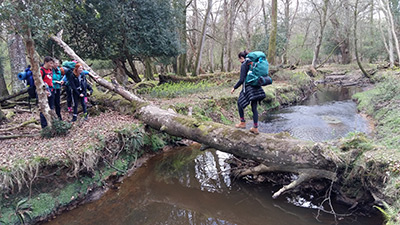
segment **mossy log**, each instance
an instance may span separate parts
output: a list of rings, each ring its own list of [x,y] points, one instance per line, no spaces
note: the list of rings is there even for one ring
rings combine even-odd
[[[108,82],[99,76],[66,44],[58,37],[52,35],[52,39],[56,41],[65,51],[71,58],[76,60],[83,65],[84,69],[90,71],[90,76],[100,85],[119,94],[133,104],[137,117],[146,124],[155,129],[160,130],[172,135],[193,140],[219,150],[230,153],[237,156],[254,160],[261,163],[263,171],[274,171],[289,172],[299,174],[299,180],[281,189],[275,197],[284,191],[295,187],[304,181],[315,178],[325,178],[331,180],[336,180],[337,176],[336,169],[344,164],[331,150],[330,147],[321,143],[317,143],[295,139],[286,133],[271,134],[262,133],[258,135],[253,134],[245,130],[241,130],[228,126],[217,123],[200,121],[190,117],[179,114],[171,110],[164,110],[139,97],[124,89],[115,82]]]

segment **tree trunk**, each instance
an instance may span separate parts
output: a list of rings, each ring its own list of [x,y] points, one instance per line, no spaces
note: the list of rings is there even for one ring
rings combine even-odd
[[[392,13],[392,10],[390,9],[389,0],[383,0],[386,1],[386,5],[388,17],[390,25],[389,29],[391,30],[393,39],[395,44],[397,54],[399,63],[400,61],[400,51],[399,42],[396,33],[394,21]]]
[[[18,79],[17,75],[19,72],[23,72],[27,66],[26,57],[26,51],[24,43],[22,37],[18,34],[15,33],[13,34],[8,35],[8,49],[10,61],[11,71],[11,84],[12,90],[10,92],[15,93],[25,88],[25,84],[20,80]]]
[[[382,14],[378,13],[379,17],[379,22],[378,26],[380,30],[380,32],[382,39],[384,42],[385,47],[389,57],[390,68],[393,68],[395,63],[394,56],[394,52],[393,54],[394,49],[393,44],[393,39],[391,29],[388,29],[388,39],[386,43],[386,40],[385,35],[380,22],[381,20],[381,15]],[[387,12],[385,9],[381,0],[379,0],[380,8],[383,12],[383,13],[387,18],[386,24],[382,26],[389,27],[390,27],[390,23],[388,17]]]
[[[6,81],[5,83],[4,71],[3,58],[0,57],[0,98],[3,97],[5,97],[9,95],[7,88]]]
[[[262,4],[263,18],[264,28],[265,34],[265,38],[269,37],[268,36],[268,17],[266,11],[265,0],[262,0]]]
[[[312,67],[316,67],[319,54],[322,43],[323,35],[327,20],[327,14],[328,10],[329,0],[324,0],[324,2],[322,8],[322,13],[320,17],[320,28],[316,42],[314,50],[314,53],[312,63]]]
[[[359,57],[358,50],[357,41],[358,43],[357,30],[357,26],[358,8],[358,4],[359,0],[356,0],[354,10],[354,44],[355,52],[357,63],[360,69],[364,75],[365,77],[370,78],[372,78],[371,77],[367,71],[366,72],[362,65]]]
[[[143,63],[145,67],[145,73],[144,75],[147,80],[154,80],[154,79],[151,63],[151,59],[149,57],[145,57],[143,61],[144,61]]]
[[[128,73],[128,75],[135,83],[139,83],[141,82],[141,78],[140,78],[137,70],[135,66],[134,61],[132,56],[128,54],[126,57],[127,57],[127,60],[130,67],[132,71],[132,75],[131,73]],[[125,64],[124,66],[124,67],[127,72],[126,66],[125,68]]]
[[[268,52],[268,61],[271,65],[275,65],[276,47],[277,26],[277,0],[272,0],[271,20],[271,29],[269,41]]]
[[[212,0],[208,0],[208,4],[204,20],[202,28],[201,37],[198,49],[195,65],[195,69],[192,73],[192,76],[196,76],[199,75],[200,71],[201,61],[202,53],[204,46],[206,34],[208,18],[211,11],[212,5]]]
[[[112,61],[115,67],[114,71],[115,73],[115,78],[120,85],[126,86],[127,81],[127,77],[121,61],[120,59],[116,59]]]
[[[187,48],[186,44],[187,40],[187,30],[186,32],[187,27],[186,22],[187,24],[187,18],[186,20],[187,12],[187,7],[185,4],[185,0],[178,0],[177,3],[178,10],[182,10],[182,14],[179,18],[179,24],[181,28],[179,31],[180,38],[180,42],[184,50],[184,53],[183,53],[178,56],[177,63],[177,74],[181,76],[186,76],[187,60]]]
[[[83,65],[84,69],[90,71],[90,76],[99,84],[117,93],[135,105],[136,116],[146,124],[153,128],[167,133],[171,135],[185,138],[202,143],[213,148],[262,163],[264,170],[298,173],[302,182],[306,175],[309,179],[316,178],[324,178],[332,180],[336,180],[336,175],[337,166],[343,166],[344,161],[340,160],[329,147],[322,144],[317,144],[307,141],[299,140],[283,134],[269,134],[263,133],[255,135],[247,131],[241,130],[228,126],[212,122],[199,121],[193,118],[162,109],[138,97],[116,84],[112,84],[99,76],[59,38],[54,36],[51,38],[63,47],[65,51],[71,58],[76,60]]]
[[[50,110],[47,97],[47,93],[44,82],[43,81],[40,74],[40,69],[39,67],[40,61],[36,54],[35,49],[35,44],[33,39],[32,38],[31,30],[28,27],[24,35],[24,39],[28,56],[31,66],[31,70],[32,72],[38,98],[39,106],[41,113],[43,114],[47,121],[48,126],[51,127],[52,125],[52,119],[50,114]]]
[[[228,72],[232,71],[233,67],[232,55],[233,39],[234,28],[236,16],[235,9],[235,1],[233,0],[231,0],[230,4],[229,17],[228,35],[227,44],[227,54],[224,56],[227,57],[227,70]]]

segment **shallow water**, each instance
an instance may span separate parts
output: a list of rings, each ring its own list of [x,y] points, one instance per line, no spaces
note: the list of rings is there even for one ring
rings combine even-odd
[[[190,147],[181,147],[154,157],[130,177],[124,180],[117,190],[111,190],[98,200],[65,213],[48,223],[53,225],[80,224],[90,225],[99,224],[127,225],[158,224],[188,224],[261,225],[318,225],[325,224],[370,225],[378,225],[384,223],[379,215],[359,217],[336,217],[320,212],[322,199],[314,197],[314,193],[309,193],[305,196],[300,196],[293,194],[285,194],[276,199],[272,199],[272,195],[281,186],[265,185],[254,185],[241,180],[233,180],[229,175],[230,166],[224,162],[231,155],[217,151],[199,151],[199,145],[194,145]],[[318,93],[308,100],[307,105],[294,106],[268,115],[260,126],[261,132],[277,132],[286,131],[299,138],[317,141],[321,141],[341,137],[350,132],[357,131],[368,132],[367,120],[356,114],[356,104],[348,99],[354,90],[332,90],[327,88],[325,92]],[[334,209],[338,213],[347,214],[346,207],[333,202]]]
[[[279,188],[268,185],[255,185],[239,181],[232,181],[227,172],[229,165],[225,165],[224,160],[230,155],[217,151],[209,151],[201,152],[197,150],[200,146],[194,146],[183,148],[179,148],[155,157],[133,175],[125,180],[118,189],[109,191],[99,200],[82,206],[69,212],[63,214],[47,224],[59,225],[70,224],[94,225],[99,224],[128,225],[159,224],[219,224],[232,225],[236,224],[251,225],[309,225],[336,224],[333,216],[322,213],[317,219],[319,204],[315,203],[312,194],[306,197],[284,195],[277,199],[272,199],[272,193]],[[373,225],[382,224],[382,219],[376,217],[346,218],[338,217],[339,224],[364,225]],[[338,212],[345,212],[343,207],[336,204],[334,209]]]
[[[287,132],[300,139],[316,141],[324,141],[343,137],[352,132],[359,132],[368,133],[370,132],[367,120],[357,113],[357,106],[355,102],[350,99],[351,95],[355,93],[357,89],[349,88],[325,87],[313,95],[306,101],[302,105],[292,106],[269,114],[260,119],[259,128],[260,132],[271,133]]]

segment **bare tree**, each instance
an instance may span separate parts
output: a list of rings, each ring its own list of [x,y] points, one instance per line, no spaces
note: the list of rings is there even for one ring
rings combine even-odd
[[[317,5],[314,1],[311,1],[312,5],[314,6],[314,10],[318,13],[319,17],[319,30],[317,38],[314,49],[314,53],[312,63],[312,67],[315,68],[316,66],[320,50],[322,43],[323,36],[326,24],[327,24],[327,16],[329,4],[329,0],[323,0],[322,5],[321,7]]]
[[[292,2],[291,0],[282,0],[282,1],[284,5],[284,20],[285,38],[286,36],[284,47],[284,51],[282,55],[283,60],[282,61],[283,64],[287,64],[287,56],[292,30],[294,23],[298,10],[299,4],[299,0],[296,1],[296,6],[295,11],[294,11],[292,16],[291,17],[290,10],[290,6]]]
[[[196,59],[195,64],[195,69],[192,73],[192,76],[194,76],[198,75],[200,71],[200,68],[202,53],[205,41],[207,26],[208,19],[211,11],[212,5],[212,0],[208,0],[208,4],[205,16],[203,23],[202,31],[201,33],[201,37],[199,45]]]
[[[382,10],[387,18],[388,28],[391,35],[389,33],[389,45],[391,39],[393,40],[395,48],[396,48],[397,56],[398,60],[400,60],[400,51],[399,42],[396,33],[394,21],[391,9],[390,8],[389,1],[387,0],[379,0],[380,5]]]
[[[268,57],[268,62],[273,65],[275,64],[276,49],[276,45],[277,27],[277,0],[272,0],[271,19],[271,30],[269,38]]]
[[[360,69],[367,78],[371,78],[370,74],[364,69],[361,63],[358,52],[358,46],[357,27],[357,23],[358,19],[357,19],[359,15],[358,6],[359,0],[356,0],[354,8],[354,44],[355,52],[357,63]]]
[[[378,19],[379,24],[378,24],[381,36],[382,39],[386,50],[388,54],[389,58],[390,67],[392,68],[394,65],[394,55],[393,38],[392,33],[389,28],[387,31],[388,33],[387,38],[388,36],[387,40],[386,40],[384,31],[382,27],[384,26],[381,23],[382,20],[381,15],[382,14],[378,13],[379,17],[379,21]],[[381,6],[381,10],[385,13],[387,11],[383,9]],[[389,23],[386,19],[385,22],[387,24]],[[380,1],[379,1],[380,3],[382,2]],[[386,25],[385,27],[387,27]]]
[[[351,61],[350,43],[351,25],[351,20],[349,16],[351,11],[347,0],[345,0],[338,2],[338,10],[330,17],[330,21],[333,27],[334,33],[334,40],[335,44],[339,45],[339,49],[341,54],[341,64],[349,64]]]

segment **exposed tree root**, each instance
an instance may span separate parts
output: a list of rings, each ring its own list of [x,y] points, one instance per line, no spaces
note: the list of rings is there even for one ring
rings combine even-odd
[[[314,169],[299,169],[299,175],[297,179],[293,181],[289,184],[284,186],[279,190],[275,193],[274,193],[272,197],[275,198],[279,197],[281,194],[288,190],[293,189],[300,185],[302,183],[306,181],[308,181],[312,179],[321,178],[330,179],[328,180],[336,181],[336,173],[327,171],[323,171]],[[283,170],[281,168],[273,167],[269,167],[263,164],[258,164],[260,165],[250,168],[249,168],[239,171],[238,176],[239,177],[241,177],[249,175],[258,175],[262,173],[271,172],[278,172]]]

